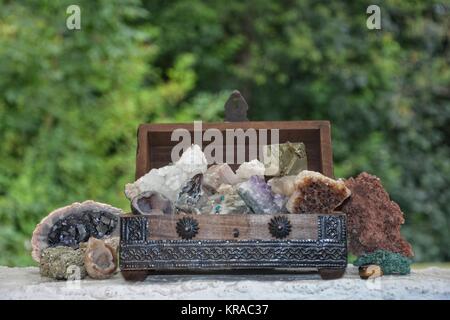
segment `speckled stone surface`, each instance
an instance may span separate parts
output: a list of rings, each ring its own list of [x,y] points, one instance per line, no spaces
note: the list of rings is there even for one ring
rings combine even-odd
[[[335,280],[323,280],[315,273],[293,274],[239,275],[222,274],[208,275],[159,275],[149,276],[144,282],[134,283],[126,282],[119,273],[109,280],[99,280],[85,279],[78,282],[57,281],[41,277],[37,267],[17,268],[0,267],[0,299],[166,299],[231,299],[235,300],[248,299],[429,299],[443,299],[450,300],[450,269],[446,269],[434,267],[419,270],[413,269],[411,274],[406,276],[385,276],[371,280],[360,280],[356,267],[349,266],[343,278]]]

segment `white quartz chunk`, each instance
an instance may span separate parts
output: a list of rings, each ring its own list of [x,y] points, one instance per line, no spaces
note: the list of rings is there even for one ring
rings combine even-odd
[[[245,162],[241,164],[239,168],[236,170],[236,174],[240,180],[246,180],[253,176],[264,176],[265,168],[264,164],[258,160],[254,159],[249,162]]]
[[[125,193],[128,199],[131,199],[143,192],[152,191],[156,191],[162,194],[172,201],[176,201],[179,190],[184,183],[198,173],[205,173],[207,169],[207,161],[201,149],[198,145],[193,144],[192,146],[185,151],[177,162],[172,165],[168,165],[158,169],[153,169],[133,183],[128,183],[125,187]]]

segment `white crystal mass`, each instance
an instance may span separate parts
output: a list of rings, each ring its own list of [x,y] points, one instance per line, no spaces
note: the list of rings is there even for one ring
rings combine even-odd
[[[201,149],[198,145],[193,144],[191,147],[186,150],[175,164],[162,167],[158,169],[153,169],[133,183],[128,183],[125,187],[125,193],[128,199],[131,199],[143,192],[150,191],[156,191],[166,196],[169,200],[174,201],[177,199],[178,192],[184,183],[195,175],[201,173],[205,173],[207,169],[207,161]]]
[[[247,180],[252,176],[264,176],[265,168],[264,164],[258,160],[254,159],[249,162],[246,162],[242,163],[236,171],[236,176],[243,181]]]

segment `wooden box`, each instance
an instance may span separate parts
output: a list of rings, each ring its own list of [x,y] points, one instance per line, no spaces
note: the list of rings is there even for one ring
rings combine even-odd
[[[121,218],[120,269],[124,277],[129,280],[140,280],[155,271],[173,272],[184,271],[245,270],[249,272],[260,272],[265,270],[282,269],[301,270],[305,268],[316,268],[323,278],[336,278],[342,276],[347,265],[346,219],[344,214],[323,214],[319,213],[306,214],[260,214],[206,215],[158,215],[152,216],[124,215]],[[279,129],[279,142],[301,142],[305,143],[308,160],[308,169],[320,172],[328,176],[333,177],[330,125],[329,121],[306,121],[250,122],[232,122],[203,124],[203,129],[216,128],[222,131],[226,129]],[[138,128],[138,144],[136,166],[136,180],[153,168],[158,168],[169,164],[171,149],[177,142],[170,141],[173,129],[182,128],[189,130],[193,138],[193,124],[144,124]],[[181,239],[176,230],[177,223],[186,217],[194,219],[199,228],[198,233],[190,240]],[[289,235],[282,239],[274,238],[269,229],[269,224],[277,217],[287,218],[291,227]]]

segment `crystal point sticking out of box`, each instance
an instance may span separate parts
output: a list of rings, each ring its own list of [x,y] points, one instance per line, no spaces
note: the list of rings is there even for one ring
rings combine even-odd
[[[241,197],[247,205],[255,213],[259,213],[270,214],[279,213],[284,211],[283,206],[285,202],[283,196],[274,194],[271,189],[267,184],[262,177],[258,176],[252,176],[250,179],[240,184],[238,188],[238,192]]]
[[[153,169],[145,175],[140,178],[133,183],[130,183],[125,186],[125,193],[128,199],[132,200],[133,198],[142,193],[148,191],[155,191],[159,192],[172,201],[176,201],[180,189],[184,183],[195,175],[201,173],[205,173],[207,169],[207,160],[201,149],[198,145],[193,145],[185,151],[177,162],[172,165],[168,165],[158,169]]]
[[[294,186],[295,190],[289,199],[286,206],[290,213],[332,213],[344,200],[350,196],[351,192],[345,185],[343,181],[331,179],[317,172],[305,170],[298,174]]]
[[[307,170],[307,158],[305,146],[302,142],[297,143],[285,142],[287,143],[267,145],[263,147],[263,153],[265,169],[265,176],[279,176],[296,175],[303,170]]]

